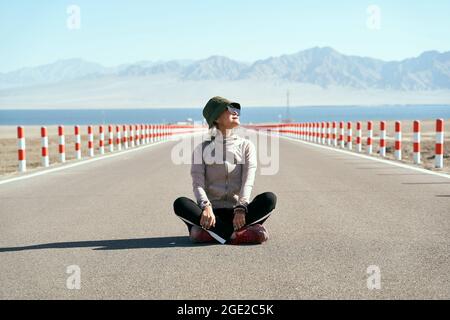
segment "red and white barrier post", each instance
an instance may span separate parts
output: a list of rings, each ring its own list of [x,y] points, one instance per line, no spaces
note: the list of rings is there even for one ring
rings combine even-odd
[[[339,136],[340,146],[342,148],[344,148],[345,144],[344,137],[344,122],[342,121],[340,121],[339,126],[340,132]]]
[[[419,164],[421,163],[420,142],[421,144],[420,121],[414,121],[413,124],[413,160],[414,164]]]
[[[18,148],[18,164],[19,172],[25,172],[26,170],[26,147],[25,140],[24,129],[22,126],[18,126],[17,128]]]
[[[134,137],[134,129],[133,125],[130,125],[129,127],[130,133],[129,138],[129,142],[130,148],[133,148],[135,146]]]
[[[362,142],[361,144],[362,136],[362,130],[361,125],[362,125],[360,121],[359,120],[356,124],[357,135],[356,136],[356,142],[357,152],[359,152],[359,154],[362,150]]]
[[[112,125],[108,125],[108,130],[109,138],[108,136],[109,151],[112,152],[114,151],[114,142],[113,131],[113,127]]]
[[[318,143],[319,143],[319,136],[320,124],[321,123],[317,122],[315,124],[315,141],[313,142]]]
[[[150,124],[149,125],[149,143],[153,143],[154,137],[154,125]]]
[[[305,140],[305,129],[306,129],[305,125],[306,125],[305,123],[301,123],[300,128],[300,136],[301,140]]]
[[[77,124],[76,126],[74,126],[75,144],[75,158],[78,160],[82,159],[81,158],[81,143],[80,128]]]
[[[372,154],[373,150],[373,123],[372,121],[368,121],[367,124],[368,135],[367,140],[367,152],[368,154]]]
[[[153,143],[154,141],[154,126],[155,125],[151,124],[149,126],[149,133],[150,143]]]
[[[308,130],[307,132],[308,127],[308,123],[304,123],[303,126],[303,140],[307,141],[308,139]]]
[[[337,147],[337,123],[338,122],[334,121],[332,123],[332,129],[333,133],[332,134],[333,146],[336,147]]]
[[[153,141],[153,126],[151,123],[149,126],[149,142],[152,143]]]
[[[318,143],[321,144],[323,143],[324,125],[324,123],[323,122],[319,122],[317,123],[318,135]]]
[[[327,133],[326,137],[327,139],[327,145],[331,145],[331,124],[332,123],[328,122],[326,124],[327,129]]]
[[[128,129],[127,125],[123,125],[123,127],[122,127],[124,135],[123,134],[123,138],[122,142],[123,140],[124,149],[128,149],[129,144],[128,143]]]
[[[135,125],[135,145],[138,146],[140,145],[139,136],[140,132],[139,131],[139,126],[137,125]]]
[[[352,122],[348,122],[347,125],[347,144],[348,150],[352,150]]]
[[[401,151],[402,144],[401,123],[400,121],[396,121],[395,124],[395,149],[394,153],[396,161],[397,160],[401,160],[402,158],[402,149]]]
[[[48,167],[49,166],[49,162],[48,143],[47,129],[44,125],[42,128],[41,126],[41,148],[42,164],[44,167]]]
[[[141,145],[145,144],[145,140],[143,139],[145,139],[144,134],[145,133],[144,130],[144,126],[142,123],[140,126],[140,143]]]
[[[380,131],[379,148],[379,152],[381,157],[385,157],[386,155],[386,122],[384,121],[380,121]]]
[[[321,125],[320,139],[320,143],[322,144],[325,144],[325,122],[321,122],[320,126]]]
[[[104,153],[104,129],[103,125],[100,125],[99,128],[99,132],[100,136],[99,141],[99,151],[102,156]]]
[[[150,143],[150,139],[149,126],[148,124],[145,125],[146,135],[146,144],[149,144]]]
[[[65,154],[65,141],[64,130],[64,126],[58,126],[59,145],[58,151],[59,149],[60,162],[63,163],[64,163],[66,159]]]
[[[318,143],[319,127],[319,123],[315,122],[314,124],[313,122],[313,129],[314,133],[313,138],[314,138],[313,142]]]
[[[118,125],[116,125],[116,142],[117,150],[120,151],[121,151],[121,135],[120,126]]]
[[[444,138],[444,120],[442,119],[437,119],[436,122],[436,135],[435,156],[435,167],[438,168],[443,168]]]
[[[307,125],[307,141],[311,142],[311,128],[312,124],[309,122]]]
[[[88,126],[88,153],[90,157],[93,157],[94,155],[94,143],[93,132],[93,128],[92,126]]]

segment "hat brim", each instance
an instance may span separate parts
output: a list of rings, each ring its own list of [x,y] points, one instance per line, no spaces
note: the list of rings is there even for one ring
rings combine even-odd
[[[239,103],[235,102],[230,102],[232,103],[228,104],[238,109],[241,109],[241,105]]]
[[[232,102],[227,105],[223,105],[223,107],[219,108],[216,109],[212,115],[213,120],[214,119],[210,125],[209,124],[209,128],[212,128],[214,125],[214,121],[218,119],[222,113],[226,110],[228,105],[230,105],[237,109],[241,110],[241,106],[239,103],[235,102]]]

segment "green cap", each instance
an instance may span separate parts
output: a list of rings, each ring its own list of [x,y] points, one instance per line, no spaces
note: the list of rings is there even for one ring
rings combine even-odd
[[[227,106],[232,106],[236,108],[241,109],[241,107],[239,103],[230,101],[230,100],[224,98],[219,96],[215,96],[209,100],[203,110],[203,115],[207,122],[210,129],[213,125],[213,122],[218,119],[221,114],[226,110]]]

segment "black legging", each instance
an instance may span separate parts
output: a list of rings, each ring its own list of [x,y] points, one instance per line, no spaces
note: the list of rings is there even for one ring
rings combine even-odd
[[[248,204],[246,218],[246,225],[249,225],[257,223],[262,224],[270,215],[276,204],[276,197],[274,193],[270,192],[265,192],[258,195]],[[234,230],[232,220],[233,222],[233,208],[213,208],[213,211],[216,218],[216,225],[207,230],[213,237],[221,243],[224,243],[229,240]],[[202,210],[194,201],[186,197],[179,197],[173,203],[175,214],[185,222],[189,230],[191,229],[192,225],[196,225],[200,226],[200,221]]]

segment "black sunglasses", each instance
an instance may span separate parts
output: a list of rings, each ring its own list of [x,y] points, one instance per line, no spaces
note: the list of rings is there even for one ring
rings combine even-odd
[[[239,116],[240,116],[240,112],[241,110],[232,106],[228,105],[230,106],[227,106],[227,110],[231,113],[233,114],[235,113]]]

